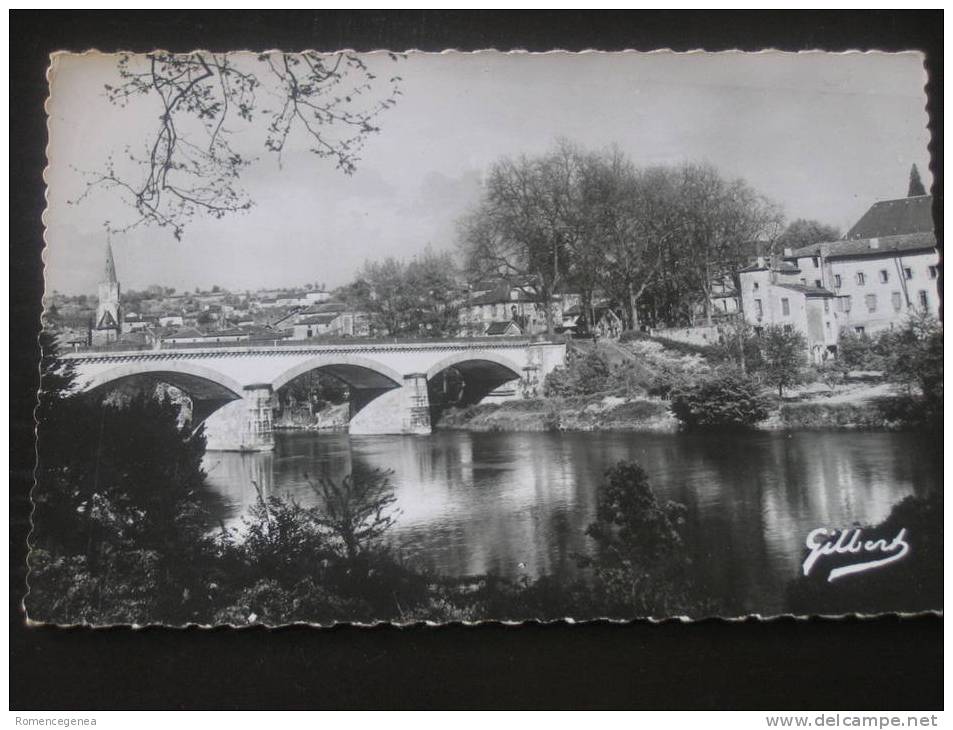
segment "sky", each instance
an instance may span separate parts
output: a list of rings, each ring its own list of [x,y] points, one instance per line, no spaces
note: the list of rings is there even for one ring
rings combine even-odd
[[[921,54],[849,53],[548,53],[412,53],[395,64],[383,54],[364,56],[373,69],[403,77],[398,104],[379,118],[380,133],[369,137],[356,173],[348,176],[307,151],[304,138],[294,138],[280,161],[261,147],[260,129],[243,130],[237,144],[259,155],[242,180],[255,204],[249,213],[192,221],[180,242],[166,229],[140,227],[110,236],[123,289],[141,289],[153,283],[185,290],[216,285],[238,290],[325,283],[331,288],[348,282],[365,260],[393,256],[408,259],[429,247],[455,251],[457,221],[479,201],[482,177],[495,160],[544,153],[562,137],[594,151],[615,144],[639,166],[708,160],[729,177],[740,177],[781,205],[788,219],[813,218],[846,230],[876,201],[905,196],[910,166],[915,163],[928,190],[930,185],[925,79]],[[70,294],[93,293],[102,274],[106,235],[103,224],[128,214],[114,193],[98,191],[75,203],[87,185],[83,172],[101,169],[109,154],[121,155],[126,145],[142,145],[155,124],[155,107],[141,100],[119,109],[105,99],[103,84],[118,82],[115,56],[57,55],[50,76],[45,265],[48,289]]]

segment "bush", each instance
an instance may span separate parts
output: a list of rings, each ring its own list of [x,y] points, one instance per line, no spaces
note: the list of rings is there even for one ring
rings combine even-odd
[[[595,556],[582,558],[582,564],[593,568],[596,579],[593,592],[596,605],[609,616],[626,617],[669,616],[711,610],[701,599],[690,577],[691,561],[687,554],[684,538],[686,506],[672,501],[660,502],[651,489],[647,474],[636,462],[620,462],[607,470],[598,498],[597,520],[588,527],[587,534],[596,544]]]
[[[647,393],[652,396],[663,398],[669,398],[674,391],[677,391],[687,386],[690,381],[685,373],[672,368],[663,366],[647,388]]]
[[[608,361],[602,353],[596,349],[582,354],[571,350],[567,355],[567,366],[556,368],[545,378],[543,392],[546,397],[563,397],[575,395],[589,395],[608,391],[611,387],[610,380],[612,369]]]
[[[819,382],[824,383],[829,389],[831,395],[833,395],[837,386],[842,384],[845,379],[845,373],[843,367],[835,360],[828,360],[815,367],[815,379]]]
[[[724,369],[691,384],[682,385],[671,392],[671,408],[676,417],[688,428],[749,428],[769,415],[768,403],[763,395],[760,384],[753,378],[735,369]]]
[[[881,371],[885,369],[887,361],[885,344],[881,336],[872,336],[865,333],[861,334],[845,329],[840,332],[838,343],[838,362],[842,364],[845,371]]]
[[[924,397],[937,401],[942,400],[943,382],[943,337],[942,328],[937,319],[926,313],[909,317],[901,328],[884,333],[881,339],[887,354],[885,358],[885,368],[890,379],[906,386],[919,388]]]

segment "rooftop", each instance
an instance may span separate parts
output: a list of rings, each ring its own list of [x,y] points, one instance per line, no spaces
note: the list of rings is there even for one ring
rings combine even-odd
[[[790,283],[779,283],[775,284],[777,286],[801,293],[808,297],[834,297],[837,295],[826,288]]]
[[[924,195],[876,202],[847,233],[846,239],[866,239],[907,234],[924,233],[933,234],[934,230],[932,215],[932,196]]]
[[[329,324],[340,316],[338,312],[327,312],[308,316],[296,321],[294,324],[301,325],[310,325],[315,324],[320,325]]]
[[[936,239],[932,231],[877,237],[856,239],[814,244],[793,250],[788,258],[794,258],[821,255],[830,258],[871,255],[875,256],[909,251],[934,249],[936,245]]]
[[[505,321],[494,321],[490,323],[485,332],[486,335],[498,335],[505,334],[511,327],[521,334],[522,331],[516,322],[510,320]]]

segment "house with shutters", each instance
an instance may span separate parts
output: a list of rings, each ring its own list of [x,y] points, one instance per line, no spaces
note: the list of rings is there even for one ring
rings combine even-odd
[[[929,195],[877,202],[872,206],[842,240],[817,243],[795,249],[785,249],[781,257],[761,258],[738,273],[741,308],[745,318],[757,331],[767,325],[777,325],[799,331],[806,337],[812,360],[819,363],[836,352],[841,332],[872,333],[902,324],[911,313],[923,311],[936,315],[939,310],[939,259],[931,216],[932,199]]]
[[[799,268],[801,284],[824,288],[835,295],[834,305],[841,328],[860,333],[872,333],[901,324],[912,312],[926,312],[938,317],[940,304],[939,287],[939,257],[932,219],[932,196],[926,195],[878,202],[871,207],[847,234],[844,240],[816,244],[784,252],[784,259]]]

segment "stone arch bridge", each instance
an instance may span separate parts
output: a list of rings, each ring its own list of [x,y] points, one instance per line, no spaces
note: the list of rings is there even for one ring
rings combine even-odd
[[[431,432],[431,411],[428,384],[452,367],[463,376],[462,402],[475,403],[492,393],[495,397],[516,398],[535,395],[545,376],[565,361],[566,343],[508,339],[488,341],[438,341],[423,343],[359,343],[340,345],[288,345],[70,353],[62,356],[75,364],[77,389],[99,395],[114,391],[135,392],[164,382],[182,390],[192,399],[192,424],[205,423],[209,449],[259,451],[274,448],[272,423],[273,393],[295,378],[315,370],[333,375],[348,384],[351,395],[349,431],[353,434],[425,434]]]

